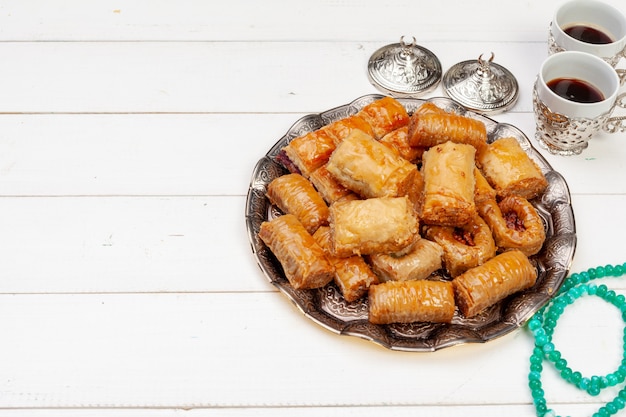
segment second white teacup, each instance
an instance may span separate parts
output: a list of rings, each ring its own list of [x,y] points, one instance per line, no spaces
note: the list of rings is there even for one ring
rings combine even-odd
[[[573,51],[565,51],[548,57],[541,66],[533,91],[533,104],[537,130],[535,136],[540,145],[552,153],[562,155],[571,155],[580,154],[588,145],[588,141],[608,122],[615,107],[620,86],[619,78],[614,68],[602,59],[588,53]]]

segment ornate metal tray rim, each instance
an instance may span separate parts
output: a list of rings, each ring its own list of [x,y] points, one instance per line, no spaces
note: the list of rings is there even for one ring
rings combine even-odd
[[[569,271],[576,247],[576,229],[569,188],[564,179],[532,145],[524,133],[514,126],[506,123],[499,123],[489,117],[470,111],[450,98],[438,97],[429,99],[407,98],[397,98],[410,113],[426,101],[431,101],[447,110],[483,121],[487,127],[489,142],[505,136],[514,136],[533,160],[537,163],[548,179],[549,185],[545,193],[533,202],[546,224],[546,241],[541,252],[530,259],[539,271],[539,277],[535,286],[529,290],[515,294],[491,307],[475,318],[467,319],[456,313],[451,324],[414,323],[410,324],[374,325],[367,320],[367,299],[348,304],[333,283],[323,288],[312,290],[295,290],[288,283],[277,260],[258,237],[259,225],[268,218],[268,214],[272,208],[265,195],[266,186],[271,180],[287,172],[275,159],[281,148],[294,138],[332,122],[356,113],[366,105],[385,96],[378,94],[371,94],[360,97],[349,103],[320,113],[306,115],[294,123],[291,127],[257,163],[254,168],[247,196],[245,212],[248,235],[253,255],[267,280],[289,299],[308,319],[337,334],[353,336],[371,341],[391,350],[422,352],[433,351],[465,343],[483,343],[503,336],[519,328],[556,293]]]

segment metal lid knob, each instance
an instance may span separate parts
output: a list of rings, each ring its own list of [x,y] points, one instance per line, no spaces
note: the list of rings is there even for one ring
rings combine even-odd
[[[440,61],[431,51],[416,44],[416,40],[413,36],[411,42],[407,42],[403,35],[399,43],[391,44],[383,47],[374,52],[368,61],[368,77],[371,83],[379,89],[392,96],[401,97],[416,97],[435,89],[441,80],[442,70]]]
[[[518,97],[519,90],[517,81],[513,74],[505,68],[493,62],[494,56],[492,52],[489,60],[484,60],[482,54],[475,60],[463,61],[451,67],[446,73],[443,78],[444,89],[449,97],[457,101],[468,109],[487,114],[499,113],[510,109],[515,103]]]

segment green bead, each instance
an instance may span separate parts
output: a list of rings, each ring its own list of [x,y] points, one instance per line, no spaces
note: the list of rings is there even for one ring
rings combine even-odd
[[[571,382],[576,385],[578,385],[582,379],[582,374],[578,371],[574,371],[576,372],[572,372],[571,378]]]
[[[618,265],[614,266],[614,276],[618,277],[624,274],[624,270],[622,266],[623,265]]]
[[[542,400],[544,396],[544,390],[540,388],[535,388],[537,389],[532,390],[532,395],[533,399],[538,400]]]
[[[545,327],[546,327],[552,331],[556,325],[557,321],[556,319],[550,316],[545,319]]]
[[[618,409],[617,408],[614,404],[610,402],[611,403],[607,403],[605,406],[606,409],[610,416],[611,415],[617,413]]]
[[[532,354],[530,358],[530,363],[533,364],[539,364],[543,362],[543,357],[535,354]]]
[[[530,380],[528,385],[531,390],[532,390],[543,387],[542,386],[542,384],[540,380]]]
[[[549,342],[543,345],[543,351],[548,354],[554,351],[554,344],[550,342]]]
[[[607,301],[610,302],[612,302],[616,299],[614,298],[618,295],[612,290],[608,290],[604,296],[603,298]]]
[[[588,387],[587,391],[591,396],[595,396],[599,395],[600,391],[601,391],[599,387],[595,385]]]
[[[602,278],[606,276],[606,272],[604,267],[600,266],[595,268],[596,276],[596,278]]]
[[[561,370],[560,374],[563,379],[567,381],[571,381],[573,372],[571,368],[566,367]]]
[[[590,382],[589,378],[584,377],[579,381],[578,386],[579,388],[586,391],[589,387]]]
[[[533,317],[528,323],[528,329],[532,331],[534,331],[542,327],[542,324],[540,320],[536,318]]]
[[[602,284],[597,287],[596,294],[601,297],[605,297],[604,296],[608,290],[608,288],[603,284]]]
[[[535,343],[537,346],[541,346],[545,345],[548,341],[548,338],[545,334],[540,336],[535,336]]]
[[[543,369],[543,367],[541,363],[537,364],[531,364],[530,366],[530,370],[536,372],[541,372]]]
[[[614,268],[612,265],[608,264],[607,266],[606,264],[604,268],[606,276],[614,276]]]
[[[528,379],[531,380],[539,380],[540,382],[541,376],[541,372],[537,371],[531,371],[528,376]]]
[[[617,396],[612,402],[616,407],[619,410],[624,409],[626,406],[626,401],[618,397]]]
[[[589,276],[590,280],[592,280],[596,278],[596,272],[595,268],[589,268],[587,272]]]
[[[560,359],[555,362],[555,366],[557,370],[563,370],[567,368],[567,361],[564,359]]]
[[[581,283],[585,283],[589,282],[591,278],[589,272],[585,271],[579,274]]]
[[[605,376],[601,376],[603,377],[600,377],[599,385],[601,389],[603,389],[609,387],[609,381],[607,377]]]

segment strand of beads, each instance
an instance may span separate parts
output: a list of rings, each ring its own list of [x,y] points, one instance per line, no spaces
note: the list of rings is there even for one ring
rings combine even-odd
[[[594,268],[578,274],[574,273],[567,279],[554,297],[541,309],[529,321],[527,326],[534,336],[535,344],[530,360],[529,386],[538,417],[556,417],[556,413],[547,407],[541,380],[544,360],[551,362],[564,380],[593,396],[597,396],[603,389],[621,384],[626,380],[626,327],[624,328],[623,343],[624,350],[621,362],[616,370],[603,376],[583,376],[581,372],[575,371],[570,368],[567,361],[556,348],[552,340],[555,328],[560,317],[566,308],[582,296],[596,296],[613,305],[621,312],[622,318],[626,323],[626,297],[618,295],[603,284],[599,285],[589,282],[596,279],[607,277],[618,277],[626,274],[626,263],[618,266],[607,265]],[[614,398],[594,413],[592,417],[607,417],[615,414],[626,407],[626,386]]]

